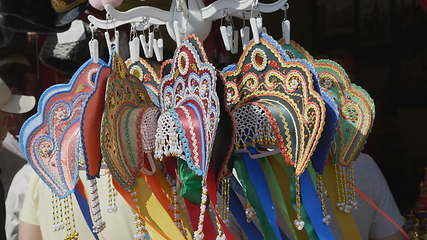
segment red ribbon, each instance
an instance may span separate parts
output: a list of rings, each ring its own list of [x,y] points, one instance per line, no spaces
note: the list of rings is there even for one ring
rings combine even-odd
[[[381,209],[358,188],[357,187],[353,185],[353,188],[355,192],[371,206],[379,213],[388,221],[401,232],[401,233],[405,238],[406,239],[410,239],[409,235],[405,232],[402,227],[398,224],[386,213]],[[348,183],[350,183],[349,181]]]

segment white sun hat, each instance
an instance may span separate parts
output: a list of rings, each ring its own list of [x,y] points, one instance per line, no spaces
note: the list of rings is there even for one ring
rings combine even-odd
[[[35,97],[31,96],[18,95],[14,95],[4,81],[0,77],[0,110],[4,112],[13,113],[25,113],[31,110],[35,105],[36,100]]]

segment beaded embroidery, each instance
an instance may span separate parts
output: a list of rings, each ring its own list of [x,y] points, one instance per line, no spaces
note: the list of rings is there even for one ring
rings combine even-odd
[[[351,82],[349,77],[344,69],[336,62],[329,60],[316,60],[302,47],[297,43],[292,41],[290,45],[284,45],[287,54],[304,58],[313,63],[319,75],[319,83],[321,90],[331,96],[337,104],[339,110],[338,129],[331,149],[334,162],[340,166],[335,166],[338,188],[338,208],[348,214],[352,208],[356,207],[356,200],[355,193],[353,189],[354,181],[354,175],[352,167],[352,162],[357,159],[365,143],[373,124],[375,113],[375,105],[373,101],[365,90]]]
[[[289,164],[295,167],[295,174],[298,176],[303,173],[315,148],[323,128],[325,117],[325,108],[322,98],[314,89],[312,75],[306,65],[295,61],[288,61],[279,45],[270,37],[263,33],[259,45],[252,41],[246,47],[238,63],[225,68],[222,73],[225,82],[227,103],[235,118],[237,129],[236,147],[239,148],[260,143],[279,146],[283,155]]]
[[[93,62],[89,59],[73,76],[68,84],[58,84],[47,89],[42,95],[38,104],[38,112],[27,120],[21,129],[20,136],[21,149],[24,153],[29,163],[39,176],[55,194],[58,198],[65,198],[73,191],[78,178],[78,161],[81,155],[80,137],[80,124],[83,105],[93,89],[96,75],[101,65],[106,65],[101,60],[99,65]]]
[[[315,65],[319,70],[320,80],[320,85],[323,91],[327,92],[333,97],[340,107],[340,119],[339,119],[337,136],[335,140],[335,161],[344,166],[350,166],[354,160],[358,157],[364,145],[372,127],[375,113],[375,106],[373,101],[365,90],[358,86],[351,83],[347,74],[341,66],[335,62],[328,60],[317,60]]]
[[[136,183],[136,177],[138,177],[143,166],[144,162],[147,157],[144,152],[144,148],[155,144],[148,139],[142,140],[144,135],[155,133],[154,132],[157,115],[147,110],[154,107],[142,82],[135,77],[129,74],[123,61],[119,56],[113,56],[113,70],[107,81],[106,97],[104,113],[102,120],[101,133],[101,148],[102,154],[114,179],[127,191],[131,191],[134,187]],[[156,76],[151,68],[141,68],[142,79],[145,75]],[[150,112],[151,119],[144,118],[145,112]],[[145,147],[140,143],[148,143]],[[144,121],[151,125],[143,124]],[[152,129],[147,131],[147,127]]]
[[[159,97],[159,91],[158,91],[160,83],[160,79],[153,68],[146,61],[142,59],[138,60],[140,61],[132,62],[131,60],[127,60],[126,63],[129,73],[136,77],[137,78],[142,82],[143,82],[146,89],[152,102],[158,107],[160,107],[159,100],[158,95]]]
[[[257,145],[278,146],[287,163],[295,167],[296,211],[296,218],[293,223],[299,231],[305,227],[301,215],[301,198],[299,177],[305,170],[315,150],[324,126],[327,107],[324,103],[322,97],[316,90],[315,76],[309,63],[290,60],[278,43],[265,33],[261,33],[259,45],[252,41],[246,47],[237,64],[226,67],[221,73],[225,83],[227,104],[234,116],[237,135],[235,147],[239,149]]]
[[[108,65],[101,68],[97,75],[95,84],[93,90],[89,96],[83,107],[82,117],[80,129],[82,138],[82,153],[85,164],[86,174],[89,179],[98,178],[101,165],[100,138],[100,130],[105,101],[105,91],[107,79],[111,72],[111,63]]]
[[[208,61],[204,51],[200,43],[194,36],[190,35],[183,42],[180,48],[176,50],[172,65],[171,71],[163,77],[160,86],[160,103],[162,112],[158,122],[158,127],[156,135],[156,144],[155,157],[160,159],[164,156],[172,156],[179,157],[185,160],[191,169],[195,171],[198,175],[205,175],[210,159],[210,155],[212,148],[219,119],[219,101],[216,92],[216,73],[214,68]],[[162,69],[166,69],[163,65]]]

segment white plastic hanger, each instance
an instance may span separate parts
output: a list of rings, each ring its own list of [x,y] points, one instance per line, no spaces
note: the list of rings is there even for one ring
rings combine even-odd
[[[129,19],[125,21],[121,21],[117,20],[115,22],[115,27],[118,27],[124,25],[132,23],[135,23],[135,27],[137,31],[142,31],[148,28],[153,25],[164,25],[167,23],[163,21],[156,18],[148,17],[141,17],[140,15],[140,17]],[[88,16],[88,21],[94,25],[97,29],[106,29],[104,30],[113,29],[114,27],[114,26],[106,20],[101,20],[91,15]],[[139,24],[142,22],[148,22],[145,24]]]
[[[286,3],[284,7],[283,6],[284,14],[284,18],[281,25],[282,25],[282,36],[284,40],[286,45],[289,45],[290,43],[290,22],[287,18],[287,11],[289,8],[289,3]]]
[[[230,9],[230,11],[240,11],[245,10],[251,7],[253,2],[253,0],[218,0],[211,4],[201,9],[201,14],[203,19],[215,19],[213,20],[219,19],[217,15],[222,13],[225,9]]]
[[[259,0],[218,0],[213,3],[201,9],[201,14],[204,19],[210,19],[211,21],[219,19],[222,17],[222,11],[225,9],[230,9],[229,14],[235,16],[233,13],[236,12],[240,12],[246,10],[250,10],[253,4]],[[282,8],[288,0],[279,0],[273,3],[257,3],[257,10],[264,13],[269,13],[274,12]]]
[[[94,63],[98,63],[99,61],[99,47],[98,40],[94,38],[94,33],[96,29],[96,27],[92,24],[90,24],[89,27],[91,31],[92,37],[88,44],[89,44],[89,47],[90,55]]]
[[[167,24],[167,30],[172,39],[177,42],[177,46],[180,46],[180,41],[182,41],[183,37],[188,34],[195,34],[202,41],[206,39],[210,32],[212,24],[212,21],[207,21],[201,17],[201,10],[204,6],[203,0],[188,0],[188,9],[184,0],[173,0],[171,5],[170,12],[170,18]]]
[[[162,22],[167,22],[169,19],[169,12],[161,9],[149,6],[142,6],[130,9],[130,10],[123,12],[116,10],[111,4],[107,4],[106,3],[105,8],[107,12],[111,17],[117,21],[128,22],[131,20],[136,19],[141,19],[141,17],[147,17],[151,19],[155,19]]]

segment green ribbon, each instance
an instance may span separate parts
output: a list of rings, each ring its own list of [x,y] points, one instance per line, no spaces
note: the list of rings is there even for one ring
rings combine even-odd
[[[187,162],[181,159],[178,159],[178,174],[181,181],[181,189],[179,193],[179,194],[187,200],[194,204],[200,204],[201,202],[202,186],[202,177],[197,175],[195,172],[188,167]]]
[[[279,212],[283,217],[288,229],[292,235],[292,239],[297,239],[297,236],[286,206],[284,197],[283,196],[281,192],[280,186],[278,182],[278,179],[268,159],[263,159],[258,160],[260,161],[266,176],[267,176],[269,188],[271,193],[272,193],[272,197],[279,211]]]
[[[290,192],[292,205],[293,208],[296,209],[296,200],[295,193],[296,195],[295,184],[295,176],[293,167],[286,165],[285,166],[285,161],[281,155],[277,154],[273,156],[275,160],[279,162],[279,164],[283,170],[288,172]],[[304,208],[302,204],[301,205],[301,216],[304,222],[305,222],[304,229],[306,232],[310,240],[317,240],[318,238],[310,221]]]
[[[247,170],[243,161],[240,157],[233,154],[232,158],[233,166],[237,173],[239,180],[242,185],[244,191],[248,200],[255,211],[258,219],[260,223],[260,226],[264,236],[264,239],[269,239],[273,240],[276,239],[274,232],[269,223],[266,217],[255,190],[248,176]]]

